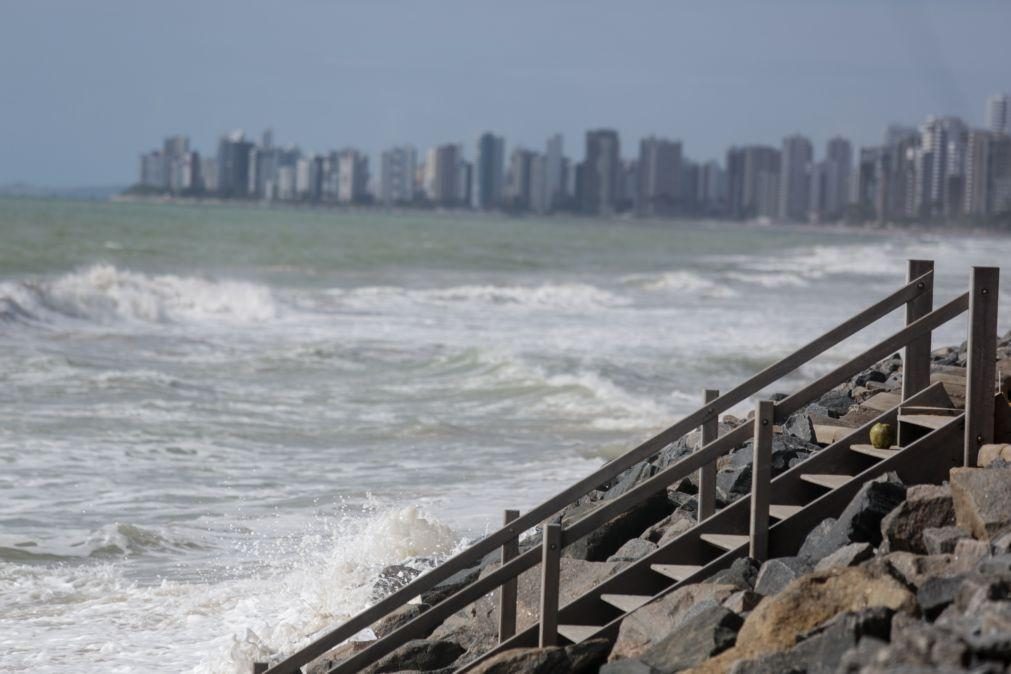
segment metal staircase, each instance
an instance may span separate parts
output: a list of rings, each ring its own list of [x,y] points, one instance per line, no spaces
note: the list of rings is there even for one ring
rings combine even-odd
[[[598,636],[614,640],[623,617],[641,606],[684,585],[704,580],[746,554],[759,561],[794,554],[810,530],[825,518],[838,515],[864,483],[892,470],[908,483],[942,481],[953,465],[974,465],[979,446],[994,440],[995,404],[1007,405],[995,392],[998,269],[973,268],[969,291],[933,310],[933,262],[913,260],[909,264],[906,285],[723,395],[706,390],[705,406],[523,515],[508,510],[505,526],[294,653],[273,664],[256,663],[254,673],[295,674],[301,667],[460,571],[476,567],[487,554],[500,549],[502,563],[367,647],[336,664],[329,672],[347,674],[361,670],[412,639],[426,637],[448,617],[492,591],[499,592],[499,644],[485,654],[467,653],[460,659],[458,671],[464,671],[509,648],[577,642]],[[699,472],[699,521],[695,526],[567,604],[559,608],[559,568],[562,549],[682,479]],[[866,406],[880,413],[856,429],[833,427],[817,434],[826,447],[773,478],[771,464],[774,427],[830,390],[899,350],[904,350],[902,394],[879,394]],[[759,400],[753,420],[717,437],[716,424],[720,414],[755,395],[835,345],[893,311],[905,307],[906,327],[778,402]],[[694,429],[701,428],[702,447],[616,497],[608,499],[580,519],[565,525],[553,522],[565,507],[615,479],[626,469],[653,456]],[[968,311],[968,363],[965,379],[965,410],[957,408],[945,389],[958,375],[930,384],[931,331]],[[716,460],[752,439],[752,482],[750,494],[716,510],[715,503]],[[516,628],[516,577],[539,564],[541,568],[541,601],[538,621],[520,632]],[[879,421],[898,427],[898,446],[879,450],[869,443],[870,428]],[[542,545],[519,553],[518,538],[522,532],[540,526]]]

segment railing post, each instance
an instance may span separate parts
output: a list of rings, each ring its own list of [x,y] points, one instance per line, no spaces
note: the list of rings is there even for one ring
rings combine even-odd
[[[927,333],[910,341],[904,350],[902,384],[902,400],[906,399],[930,385],[931,341],[931,334]],[[933,308],[933,276],[916,284],[922,290],[920,294],[906,303],[906,322],[907,326],[931,312]],[[934,262],[930,260],[909,260],[907,270],[907,284],[934,270]]]
[[[994,438],[996,345],[999,278],[999,267],[973,267],[969,295],[968,342],[966,382],[964,466],[975,466],[979,449],[983,444],[992,443]]]
[[[771,456],[775,410],[775,404],[767,399],[757,402],[754,426],[751,503],[750,514],[750,538],[749,555],[758,562],[764,562],[767,556],[768,546],[769,511],[771,469]]]
[[[515,635],[516,631],[517,591],[517,580],[515,577],[502,585],[499,591],[499,643],[503,642]],[[514,532],[511,527],[509,532],[515,535],[503,544],[501,550],[501,562],[503,566],[518,555],[518,540],[519,532]],[[510,523],[519,517],[519,510],[505,510],[503,526],[509,527]]]
[[[561,524],[549,524],[544,527],[543,537],[540,618],[539,648],[557,645],[557,629],[560,575],[561,530]]]
[[[698,479],[699,483],[697,504],[698,518],[700,522],[712,515],[715,511],[716,479],[717,469],[716,462],[712,461],[698,470]],[[701,446],[703,447],[717,438],[718,434],[718,416],[714,413],[701,425]],[[704,403],[708,405],[719,397],[719,391],[714,389],[705,389],[704,394]]]

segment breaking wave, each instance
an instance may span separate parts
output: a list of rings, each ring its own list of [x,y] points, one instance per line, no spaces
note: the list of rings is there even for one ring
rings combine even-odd
[[[16,322],[47,322],[55,318],[70,318],[103,324],[121,321],[160,323],[219,321],[248,323],[273,319],[280,315],[279,304],[269,288],[248,282],[170,275],[152,275],[119,269],[109,264],[96,264],[84,269],[53,278],[44,278],[0,283],[0,319]]]

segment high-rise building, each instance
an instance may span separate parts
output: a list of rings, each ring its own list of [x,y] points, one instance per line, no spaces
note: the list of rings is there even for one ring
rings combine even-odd
[[[586,134],[586,146],[581,179],[581,208],[585,213],[606,215],[615,212],[622,188],[622,182],[620,154],[620,144],[618,133],[612,129],[590,130]]]
[[[809,216],[811,186],[810,175],[813,158],[813,148],[810,140],[802,135],[792,135],[785,138],[782,143],[781,166],[778,188],[778,216],[781,220],[797,222],[807,220]]]
[[[641,140],[637,165],[638,174],[637,178],[636,211],[641,214],[650,216],[675,214],[679,209],[683,200],[681,180],[682,176],[682,147],[680,142],[650,136]]]
[[[1005,213],[1011,211],[1011,135],[989,131],[975,130],[969,133],[963,212],[971,216],[986,216]]]
[[[914,202],[919,216],[929,217],[951,213],[951,202],[962,203],[961,198],[968,129],[963,121],[955,117],[929,117],[920,128],[920,141],[915,163],[916,174]]]
[[[477,141],[477,158],[475,164],[476,184],[473,190],[473,204],[476,208],[487,210],[497,208],[502,205],[504,191],[504,179],[505,143],[504,138],[488,133],[483,133]]]
[[[696,193],[696,212],[703,215],[712,216],[719,215],[724,212],[726,201],[727,182],[726,173],[717,161],[712,160],[698,166],[698,183]]]
[[[344,149],[338,154],[337,161],[337,199],[340,203],[351,204],[366,202],[368,179],[368,157],[355,149]]]
[[[162,152],[158,150],[154,150],[141,155],[139,169],[139,184],[145,187],[157,190],[162,190],[166,189],[165,169],[165,162]]]
[[[555,134],[547,139],[543,161],[543,178],[534,181],[540,186],[536,189],[543,191],[543,207],[534,209],[540,212],[548,212],[557,209],[564,203],[566,194],[565,177],[565,160],[563,152],[563,138],[561,134]]]
[[[987,130],[999,133],[1011,133],[1011,95],[1007,94],[995,94],[987,99],[985,113],[985,125]]]
[[[425,163],[425,192],[427,197],[431,202],[443,206],[460,206],[461,190],[459,171],[462,154],[459,144],[446,144],[429,149]]]
[[[750,219],[760,217],[778,217],[779,195],[780,151],[773,147],[754,145],[755,146],[731,147],[727,154],[727,170],[728,212],[731,217],[737,219]]]
[[[537,155],[532,151],[517,147],[511,152],[507,177],[506,206],[512,210],[528,210],[531,206],[532,182],[533,163]]]
[[[417,152],[413,146],[407,145],[392,148],[382,153],[381,160],[379,196],[380,201],[387,206],[410,203],[414,200],[414,179],[417,166]]]
[[[217,178],[218,192],[225,197],[247,197],[250,192],[251,160],[254,144],[246,140],[242,131],[236,131],[221,138],[219,144],[217,158],[218,165],[217,172]]]
[[[548,192],[547,165],[549,160],[545,154],[535,154],[531,161],[530,183],[531,182],[529,209],[536,213],[542,214],[553,210],[557,203],[549,199]]]
[[[825,220],[839,220],[844,214],[849,192],[849,182],[852,171],[853,157],[852,145],[847,139],[840,137],[833,137],[827,143],[824,164],[823,182],[819,207],[821,218]]]

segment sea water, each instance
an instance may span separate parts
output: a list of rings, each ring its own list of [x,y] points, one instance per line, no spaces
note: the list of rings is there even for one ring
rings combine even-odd
[[[654,222],[486,217],[469,214],[398,214],[226,206],[118,204],[0,199],[0,670],[42,672],[248,672],[249,662],[292,649],[370,604],[378,572],[388,564],[444,557],[499,524],[503,508],[525,510],[695,409],[703,388],[729,388],[902,284],[907,257],[938,261],[937,302],[965,290],[970,266],[1011,260],[1011,239],[961,233],[744,226],[717,222]],[[901,311],[783,381],[769,394],[799,386],[902,325]],[[964,322],[940,330],[935,345],[964,341]]]

